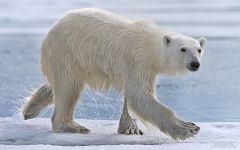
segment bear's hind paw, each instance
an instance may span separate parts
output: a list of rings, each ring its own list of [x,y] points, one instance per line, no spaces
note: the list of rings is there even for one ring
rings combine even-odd
[[[72,123],[65,123],[64,125],[57,129],[53,129],[54,132],[59,132],[57,133],[63,132],[78,133],[84,134],[88,134],[90,131],[89,129],[74,122],[70,122]]]

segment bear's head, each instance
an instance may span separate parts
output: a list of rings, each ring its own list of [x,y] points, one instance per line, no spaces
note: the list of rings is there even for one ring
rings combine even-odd
[[[163,36],[162,41],[164,47],[165,57],[164,67],[165,69],[165,73],[170,74],[182,74],[199,70],[201,62],[201,58],[203,54],[206,39],[202,37],[198,39],[195,39],[187,36],[176,34],[172,34],[174,35],[167,35]]]

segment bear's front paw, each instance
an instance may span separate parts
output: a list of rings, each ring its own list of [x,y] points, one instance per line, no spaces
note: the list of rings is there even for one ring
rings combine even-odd
[[[136,127],[131,127],[127,129],[118,130],[118,133],[128,135],[135,135],[133,134],[139,135],[143,135],[143,131],[137,127],[135,128]]]
[[[118,129],[118,133],[122,134],[131,135],[135,135],[133,134],[139,135],[143,135],[143,131],[140,129],[138,127],[135,119],[131,118],[127,118],[129,119],[125,119],[124,122],[121,118],[120,123]]]
[[[170,124],[170,128],[168,128],[168,132],[170,136],[176,140],[185,140],[191,137],[192,137],[198,133],[200,129],[200,127],[196,126],[194,123],[190,122],[185,122],[181,120],[177,119],[176,122],[171,125]]]

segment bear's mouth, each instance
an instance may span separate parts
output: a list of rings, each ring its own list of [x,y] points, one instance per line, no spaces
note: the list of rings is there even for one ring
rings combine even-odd
[[[200,70],[198,69],[200,68],[187,67],[188,69],[189,70],[193,72]]]

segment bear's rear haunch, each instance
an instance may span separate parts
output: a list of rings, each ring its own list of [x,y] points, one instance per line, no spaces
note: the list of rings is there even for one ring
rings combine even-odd
[[[145,123],[149,123],[158,128],[166,134],[177,140],[184,140],[197,134],[200,129],[193,123],[185,122],[179,118],[168,108],[160,103],[155,97],[154,88],[156,76],[160,74],[173,76],[190,73],[198,70],[200,66],[200,60],[204,50],[205,38],[194,39],[184,35],[166,30],[156,25],[152,22],[143,20],[131,20],[103,10],[86,8],[77,10],[70,12],[60,19],[43,40],[41,50],[41,61],[42,71],[48,82],[32,95],[30,100],[23,109],[23,115],[25,119],[30,119],[36,117],[44,107],[50,104],[54,104],[54,112],[52,118],[52,130],[56,132],[71,132],[86,133],[91,132],[87,128],[76,123],[73,119],[73,112],[78,99],[82,90],[87,86],[91,87],[93,90],[104,91],[112,88],[120,92],[124,93],[124,102],[123,111],[119,122],[118,133],[125,134],[143,134],[143,132],[139,129],[133,115]]]

